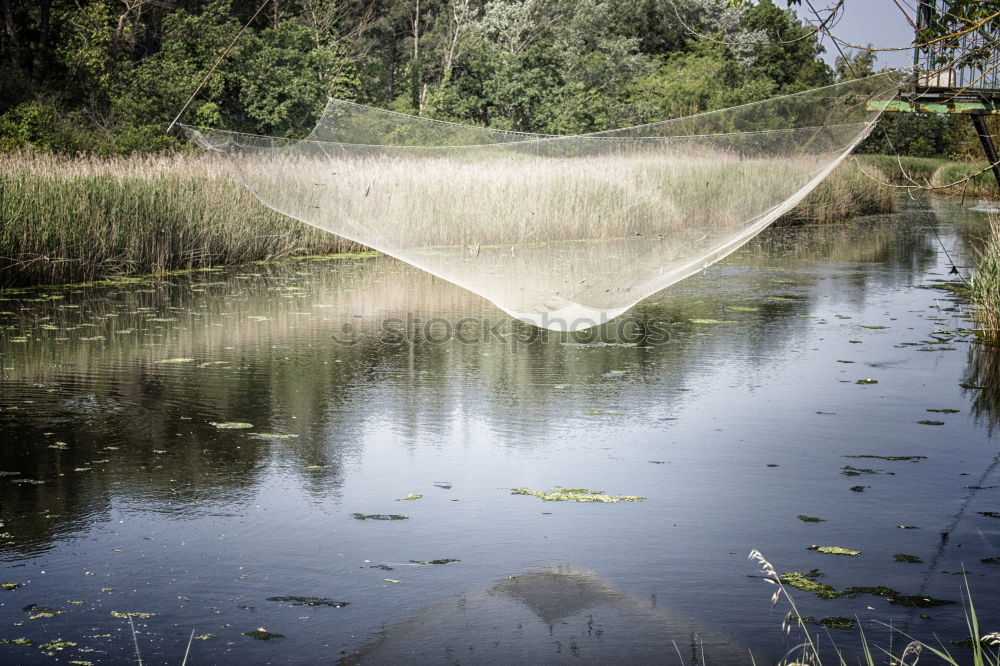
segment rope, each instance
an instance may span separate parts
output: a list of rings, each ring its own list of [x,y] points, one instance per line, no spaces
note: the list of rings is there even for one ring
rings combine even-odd
[[[208,72],[201,81],[198,86],[188,99],[167,129],[167,133],[169,134],[178,121],[207,82],[211,76],[236,43],[263,10],[272,0],[265,0],[250,19],[224,50]]]

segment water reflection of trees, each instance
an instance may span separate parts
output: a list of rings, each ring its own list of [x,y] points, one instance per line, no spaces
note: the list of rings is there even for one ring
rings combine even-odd
[[[518,325],[483,300],[459,288],[391,260],[305,261],[176,276],[118,285],[33,291],[5,304],[7,335],[0,344],[3,378],[0,384],[0,421],[7,441],[0,451],[0,470],[20,472],[20,477],[46,481],[42,486],[0,481],[4,516],[21,549],[82,529],[88,519],[106,511],[110,498],[141,503],[144,509],[184,513],[211,512],[249,495],[269,471],[295,475],[304,491],[325,497],[338,492],[347,462],[359,454],[366,437],[379,426],[388,427],[408,447],[422,438],[447,437],[458,421],[477,421],[513,447],[539,441],[537,431],[572,424],[585,409],[626,409],[629,415],[670,413],[685,397],[672,389],[689,387],[730,359],[740,358],[746,371],[777,357],[806,334],[796,314],[807,313],[824,288],[816,267],[830,259],[850,264],[848,279],[833,283],[845,299],[863,301],[868,291],[895,284],[933,260],[934,250],[925,233],[912,232],[901,217],[871,223],[771,230],[708,274],[691,278],[637,306],[632,319],[658,323],[667,340],[651,344],[617,322],[580,334],[544,333]],[[465,317],[473,344],[427,339],[427,334]],[[251,421],[253,432],[297,436],[289,439],[257,439],[240,430],[219,430],[211,422]],[[690,320],[739,318],[739,326],[705,329]],[[387,317],[402,322],[403,341],[382,331]],[[334,342],[346,325],[357,336],[352,345]],[[753,316],[731,311],[729,305],[757,306]],[[500,337],[485,335],[494,324],[500,324]],[[189,357],[193,362],[161,363]]]

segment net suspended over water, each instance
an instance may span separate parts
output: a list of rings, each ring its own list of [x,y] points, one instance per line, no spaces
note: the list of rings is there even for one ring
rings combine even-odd
[[[480,294],[517,319],[550,329],[577,330],[609,320],[648,296],[722,259],[802,200],[870,132],[880,113],[868,102],[892,99],[898,89],[896,76],[885,74],[724,110],[623,129],[576,136],[551,136],[504,131],[418,118],[333,99],[315,129],[302,141],[183,126],[190,137],[205,149],[222,155],[233,175],[269,208],[390,255]]]

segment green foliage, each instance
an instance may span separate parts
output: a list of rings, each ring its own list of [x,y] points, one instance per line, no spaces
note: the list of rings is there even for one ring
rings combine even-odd
[[[792,11],[778,7],[774,1],[665,0],[421,0],[418,13],[414,0],[286,0],[253,21],[184,113],[183,122],[288,137],[306,135],[329,97],[344,98],[426,116],[493,127],[556,133],[573,133],[609,129],[730,106],[818,86],[875,69],[871,51],[838,62],[836,72],[821,61],[822,46]],[[145,0],[48,0],[41,2],[15,2],[0,31],[0,151],[31,146],[38,151],[89,152],[105,155],[177,150],[184,144],[163,132],[221,54],[258,8],[257,0],[186,0],[182,3]],[[865,147],[872,152],[959,156],[976,149],[975,138],[960,120],[900,116],[885,119],[888,139],[877,130]],[[981,8],[967,2],[958,4],[978,16]]]

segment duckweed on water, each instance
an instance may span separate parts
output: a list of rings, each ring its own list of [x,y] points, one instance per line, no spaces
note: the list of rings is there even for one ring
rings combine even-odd
[[[410,493],[404,497],[397,500],[398,501],[406,501],[419,500],[424,496],[422,494],[414,493]]]
[[[882,470],[878,470],[863,468],[856,468],[849,465],[841,468],[842,470],[842,474],[846,476],[855,476],[871,474],[872,475],[881,474],[894,475],[894,472],[887,472]]]
[[[629,502],[637,502],[646,501],[644,497],[621,495],[616,496],[606,494],[601,490],[591,490],[583,488],[566,488],[557,486],[552,488],[549,492],[532,490],[525,488],[512,488],[512,494],[519,495],[529,495],[537,497],[545,501],[562,501],[585,502],[611,503],[624,501]]]
[[[349,602],[341,601],[335,601],[327,598],[296,596],[277,596],[266,599],[269,601],[284,603],[288,603],[292,606],[297,606],[318,607],[322,606],[336,608],[340,608],[350,604]]]
[[[828,628],[837,629],[852,629],[855,624],[855,620],[851,618],[836,616],[834,617],[828,617],[820,620],[820,624]]]
[[[894,595],[889,597],[889,602],[895,605],[914,608],[924,608],[935,607],[954,604],[954,601],[936,599],[924,596],[916,595],[912,596],[906,595]]]
[[[128,619],[129,617],[141,619],[147,619],[153,616],[153,613],[137,612],[131,612],[123,613],[112,609],[111,614],[112,616],[119,619]]]
[[[17,589],[22,585],[16,582],[0,582],[0,588],[5,590],[10,591]]]
[[[31,640],[27,638],[21,637],[22,638],[8,639],[3,639],[2,642],[6,644],[15,644],[25,646],[31,646],[32,644]]]
[[[858,380],[854,383],[861,385],[867,385],[878,384],[877,380],[870,378],[863,378]]]
[[[898,553],[893,555],[893,557],[896,562],[917,563],[922,563],[922,560],[916,556],[903,553]]]
[[[442,565],[460,561],[459,559],[453,558],[445,558],[441,559],[437,559],[428,561],[421,561],[411,560],[411,562],[416,564],[423,565]]]
[[[849,556],[857,556],[861,554],[861,551],[851,549],[842,547],[830,546],[826,546],[810,545],[807,550],[817,551],[826,554]]]
[[[840,595],[833,587],[824,583],[816,582],[816,578],[822,575],[818,570],[814,569],[807,573],[799,572],[787,572],[782,574],[780,578],[782,583],[789,585],[797,589],[815,594],[818,598],[829,599],[836,598]]]
[[[47,643],[38,645],[39,649],[48,650],[62,650],[68,647],[75,647],[77,643],[69,641],[65,641],[59,638]]]
[[[916,462],[922,459],[926,459],[927,456],[918,455],[916,456],[892,456],[870,455],[847,455],[843,457],[858,459],[879,459],[889,461],[907,461]]]
[[[353,517],[358,520],[380,520],[389,521],[406,520],[410,518],[404,515],[394,514],[372,514],[352,513]]]
[[[251,631],[243,632],[244,635],[257,640],[271,640],[285,637],[285,635],[267,631],[264,627],[260,627]]]

